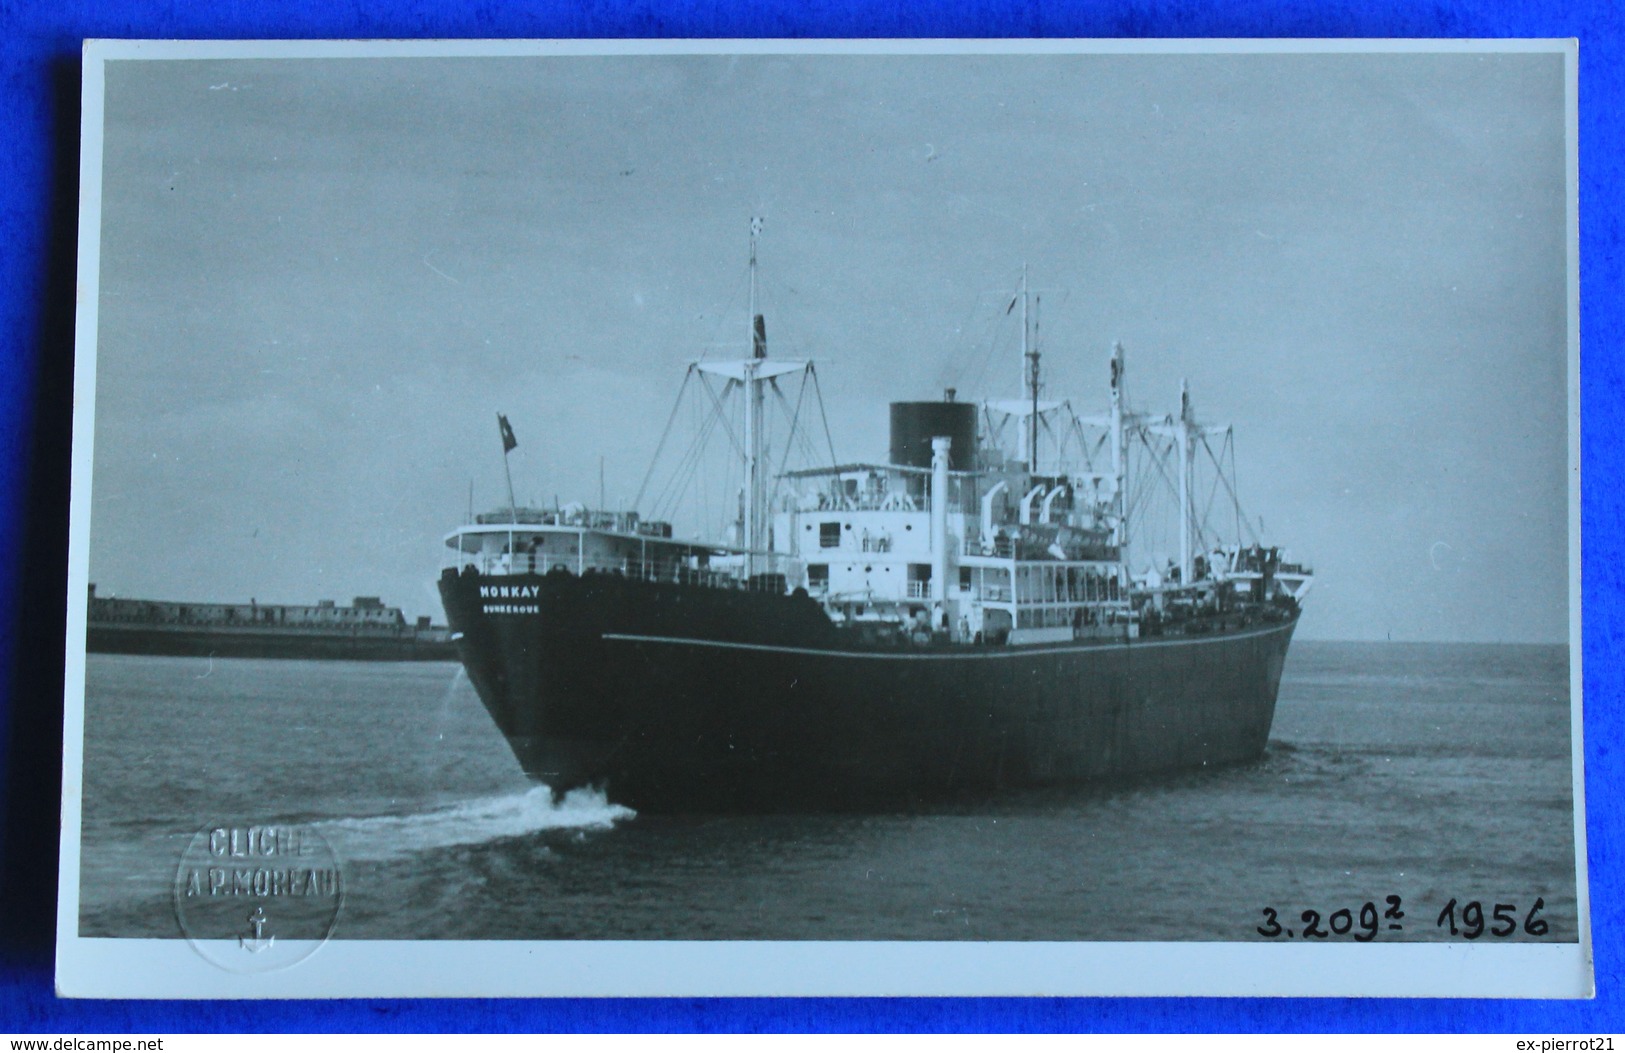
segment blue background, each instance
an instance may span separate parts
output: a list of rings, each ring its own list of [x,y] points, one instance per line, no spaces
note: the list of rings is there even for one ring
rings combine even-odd
[[[164,0],[53,3],[0,0],[0,512],[0,875],[0,1030],[37,1033],[234,1031],[1043,1030],[1080,1031],[1485,1031],[1536,1034],[1625,1030],[1621,994],[1622,821],[1611,795],[1620,780],[1619,641],[1621,410],[1620,118],[1622,17],[1611,2],[1259,0],[1226,4],[1116,0],[1062,4],[1040,0],[924,0],[867,4],[851,0],[763,0],[759,2],[612,0],[506,5],[430,0],[334,3],[329,0],[242,0],[194,9]],[[351,1001],[259,1004],[56,1000],[52,992],[74,305],[80,43],[86,37],[142,38],[855,37],[1575,37],[1581,41],[1580,90],[1584,617],[1588,845],[1597,997],[1589,1002],[1201,999],[840,999]]]

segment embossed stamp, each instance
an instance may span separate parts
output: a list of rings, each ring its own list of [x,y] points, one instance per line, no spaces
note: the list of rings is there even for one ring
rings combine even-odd
[[[265,972],[293,965],[309,956],[332,935],[345,899],[341,864],[325,838],[311,827],[289,824],[215,825],[194,835],[183,856],[174,883],[175,913],[182,932],[197,952],[221,968],[236,972]]]

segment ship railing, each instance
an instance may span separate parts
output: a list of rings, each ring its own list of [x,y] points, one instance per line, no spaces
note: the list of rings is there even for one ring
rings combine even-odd
[[[967,537],[962,544],[962,554],[967,556],[1015,559],[1025,562],[1070,562],[1115,563],[1120,559],[1119,547],[1108,545],[1067,544],[1058,551],[1053,542],[1009,535],[999,535],[992,538]]]
[[[1009,559],[1016,555],[1016,538],[1009,535],[998,535],[991,538],[968,537],[964,539],[962,554],[970,556],[988,556]]]
[[[659,522],[644,522],[637,512],[567,507],[563,509],[522,508],[506,509],[475,515],[474,523],[480,525],[556,526],[585,528],[624,533],[646,532],[655,533],[667,525]]]
[[[604,574],[654,582],[699,585],[707,587],[779,593],[786,591],[786,576],[781,573],[759,573],[747,580],[737,567],[717,568],[696,566],[684,560],[641,560],[633,558],[587,557],[547,553],[483,554],[465,553],[457,568],[464,572],[471,570],[487,576],[504,576],[524,574],[544,575],[556,572],[566,572],[572,575]]]
[[[921,502],[913,496],[903,492],[863,490],[853,494],[824,492],[794,494],[787,503],[787,509],[802,513],[858,511],[915,512],[923,510]]]

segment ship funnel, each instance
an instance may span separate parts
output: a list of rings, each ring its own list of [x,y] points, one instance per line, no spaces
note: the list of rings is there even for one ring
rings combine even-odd
[[[767,341],[765,329],[765,317],[759,313],[754,317],[753,330],[753,358],[762,359],[767,357]]]
[[[932,439],[938,437],[950,438],[950,468],[955,471],[974,470],[976,461],[978,411],[975,403],[945,400],[926,402],[895,402],[890,404],[890,464],[924,469],[932,466]]]

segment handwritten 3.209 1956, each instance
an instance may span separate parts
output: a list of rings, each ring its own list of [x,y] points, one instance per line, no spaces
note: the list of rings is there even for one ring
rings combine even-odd
[[[1347,936],[1358,942],[1372,942],[1382,932],[1404,932],[1406,915],[1400,895],[1388,895],[1381,906],[1368,900],[1357,908],[1341,907],[1326,914],[1314,909],[1302,910],[1300,926],[1283,925],[1277,908],[1269,906],[1260,909],[1265,921],[1255,929],[1261,936],[1273,939],[1327,939]],[[1438,913],[1434,923],[1437,928],[1447,929],[1450,936],[1473,941],[1485,936],[1495,939],[1509,938],[1520,934],[1536,938],[1546,936],[1550,930],[1549,924],[1539,916],[1545,905],[1544,897],[1537,897],[1528,909],[1520,909],[1519,904],[1473,900],[1465,902],[1453,897]]]

